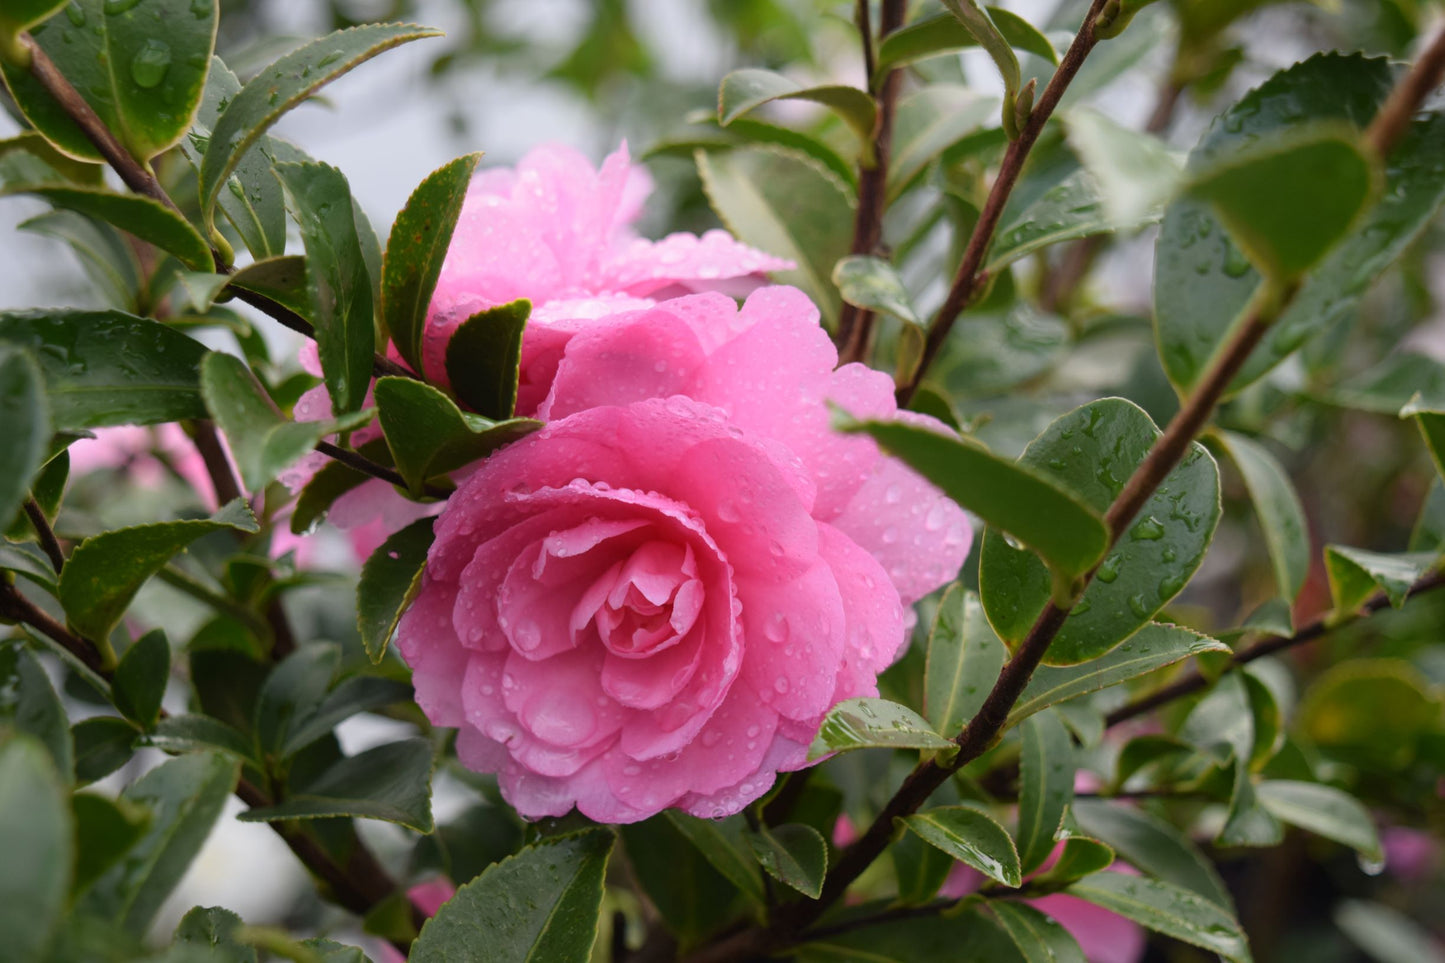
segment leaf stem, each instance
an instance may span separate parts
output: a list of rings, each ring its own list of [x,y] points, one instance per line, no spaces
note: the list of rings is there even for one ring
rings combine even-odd
[[[1385,157],[1404,133],[1414,115],[1426,98],[1440,83],[1445,74],[1445,27],[1442,27],[1403,79],[1395,86],[1386,102],[1367,129],[1365,139],[1380,157]]]
[[[41,507],[32,495],[26,498],[23,505],[25,513],[36,533],[38,541],[58,576],[61,572],[67,560],[55,533]]]
[[[355,451],[346,449],[326,441],[319,441],[315,446],[315,450],[358,471],[401,488],[407,488],[406,482],[399,473],[375,462]],[[448,490],[434,485],[423,485],[422,492],[431,497],[445,499],[452,493]]]
[[[162,582],[206,605],[241,622],[258,635],[264,637],[270,634],[269,626],[247,607],[234,600],[223,595],[174,565],[166,565],[156,573],[156,577]]]

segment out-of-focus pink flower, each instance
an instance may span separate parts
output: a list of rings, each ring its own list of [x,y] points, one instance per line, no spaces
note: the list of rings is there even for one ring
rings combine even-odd
[[[524,336],[517,413],[531,416],[545,396],[569,338],[623,311],[646,307],[672,296],[713,289],[741,297],[763,282],[763,272],[790,269],[793,264],[739,244],[726,231],[712,230],[701,236],[678,232],[655,242],[637,237],[631,228],[652,185],[644,168],[631,164],[625,143],[596,169],[578,152],[558,144],[534,148],[514,167],[482,170],[471,184],[432,299],[426,328],[423,362],[428,379],[447,385],[444,352],[455,328],[476,312],[524,297],[534,305]]]
[[[1402,826],[1388,826],[1381,830],[1380,837],[1385,856],[1385,868],[1390,874],[1408,882],[1418,881],[1431,875],[1439,867],[1441,850],[1438,840],[1430,833]]]
[[[810,301],[794,288],[772,287],[754,292],[742,308],[716,292],[674,299],[579,332],[570,340],[539,413],[549,425],[493,455],[453,494],[438,522],[421,593],[402,621],[397,644],[412,668],[418,702],[437,725],[458,727],[460,759],[474,769],[499,773],[502,791],[518,811],[532,818],[579,810],[600,822],[635,822],[672,805],[711,818],[735,812],[767,791],[779,770],[800,768],[825,712],[842,699],[876,694],[876,678],[905,639],[904,607],[955,575],[969,547],[970,526],[960,508],[865,437],[832,432],[825,399],[863,416],[892,417],[896,411],[890,378],[855,363],[836,370],[837,356]]]
[[[423,915],[428,918],[435,916],[441,906],[456,894],[456,886],[445,876],[438,876],[413,886],[408,891],[408,897],[415,908]],[[381,959],[387,963],[406,963],[406,958],[396,948],[384,942],[380,947]]]
[[[124,470],[129,480],[142,487],[155,487],[162,484],[170,468],[192,488],[201,504],[213,512],[217,507],[215,492],[203,460],[192,442],[178,424],[167,423],[148,428],[141,426],[119,426],[94,429],[94,438],[80,438],[69,447],[70,471],[74,477],[100,470]]]

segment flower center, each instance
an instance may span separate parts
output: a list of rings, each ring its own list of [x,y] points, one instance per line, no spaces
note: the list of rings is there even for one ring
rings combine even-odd
[[[606,649],[621,658],[642,658],[675,645],[690,631],[701,609],[704,595],[702,582],[697,578],[697,565],[691,548],[662,541],[647,541],[625,558],[616,562],[599,577],[579,601],[571,620],[574,635],[591,623]]]

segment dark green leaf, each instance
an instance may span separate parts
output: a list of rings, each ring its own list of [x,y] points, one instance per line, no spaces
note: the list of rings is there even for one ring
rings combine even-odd
[[[401,616],[419,591],[428,553],[434,537],[433,530],[434,518],[422,518],[388,537],[367,560],[363,567],[357,593],[358,626],[366,649],[374,664],[381,662]]]
[[[955,16],[945,13],[919,20],[887,35],[879,45],[876,57],[875,76],[882,77],[886,71],[929,57],[980,45],[973,33]],[[1001,7],[986,7],[987,12],[998,32],[1012,47],[1034,54],[1053,64],[1058,64],[1058,53],[1046,37],[1020,17]]]
[[[431,746],[427,739],[409,739],[376,747],[339,761],[314,778],[295,786],[284,801],[272,806],[248,810],[237,817],[246,821],[266,821],[352,816],[390,821],[424,833],[430,833],[434,826],[430,806]]]
[[[177,257],[182,263],[196,271],[211,271],[214,266],[209,246],[201,236],[181,215],[148,197],[132,194],[117,194],[99,187],[61,186],[50,184],[11,184],[5,186],[4,193],[27,193],[43,197],[56,207],[72,210],[108,223]]]
[[[929,636],[924,685],[924,705],[926,718],[940,733],[957,733],[972,718],[984,701],[1006,660],[1007,651],[988,624],[977,596],[956,583],[949,587],[940,601]]]
[[[1021,789],[1019,798],[1017,842],[1022,872],[1028,873],[1039,867],[1051,853],[1066,811],[1072,799],[1075,767],[1073,742],[1056,713],[1047,710],[1027,718],[1021,725],[1022,747],[1020,762]]]
[[[74,846],[71,813],[62,779],[43,744],[21,732],[0,741],[0,851],[5,855],[0,861],[0,944],[9,958],[21,963],[41,960],[60,920],[70,882],[72,855]]]
[[[9,347],[0,342],[0,423],[6,427],[0,435],[0,528],[16,515],[29,495],[31,481],[46,459],[51,431],[43,377],[33,357],[27,352]]]
[[[1022,956],[1006,931],[975,907],[961,913],[888,921],[878,924],[861,926],[804,944],[794,949],[796,963],[953,963],[964,960],[992,963],[1031,963]],[[859,916],[878,913],[884,906],[875,903],[846,910],[834,919],[840,922],[849,918],[849,913]]]
[[[1019,112],[1016,108],[1021,86],[1021,74],[1018,60],[1010,44],[988,13],[974,0],[943,0],[945,6],[988,54],[999,70],[1005,89],[1002,112],[1002,125],[1011,140],[1019,136]]]
[[[324,642],[299,647],[270,672],[259,692],[254,712],[254,729],[259,747],[264,754],[278,754],[292,732],[314,713],[330,689],[341,660],[340,648],[335,644]]]
[[[684,948],[693,947],[731,922],[740,899],[738,889],[714,868],[676,827],[669,813],[620,827],[629,863],[637,877],[641,890],[656,907],[664,924]],[[761,879],[753,860],[743,854],[741,858],[747,859],[759,883]]]
[[[809,751],[810,758],[862,748],[908,748],[942,750],[953,748],[953,743],[932,730],[925,719],[906,707],[880,698],[856,698],[839,703],[826,716]]]
[[[394,222],[388,239],[381,282],[383,320],[394,344],[415,371],[422,371],[422,339],[429,304],[473,174],[481,157],[481,153],[472,153],[456,159],[428,175],[413,192]]]
[[[221,907],[203,907],[197,906],[185,914],[176,930],[175,938],[177,944],[187,944],[203,947],[212,951],[208,959],[214,963],[257,963],[256,949],[238,941],[239,932],[243,927],[243,921],[236,913]]]
[[[1437,477],[1432,484],[1413,529],[1408,546],[1409,551],[1414,552],[1433,551],[1439,553],[1445,552],[1445,480]],[[0,548],[0,568],[5,565],[3,548]]]
[[[378,23],[335,32],[293,51],[265,68],[236,94],[215,122],[198,177],[203,217],[208,226],[220,191],[248,148],[261,137],[280,116],[312,95],[317,89],[375,55],[407,41],[440,35],[439,31],[404,24]]]
[[[256,261],[242,268],[229,278],[229,286],[259,294],[310,321],[313,317],[314,307],[309,289],[305,257],[293,255],[282,255]]]
[[[674,810],[666,810],[662,816],[695,847],[708,863],[757,905],[764,905],[765,894],[758,868],[758,861],[751,852],[736,821],[703,819],[687,815]]]
[[[410,686],[403,682],[371,676],[353,676],[343,680],[330,691],[313,710],[299,718],[290,728],[279,750],[281,756],[288,757],[303,748],[331,733],[337,724],[358,714],[383,708],[394,704],[411,702],[413,694]]]
[[[746,838],[759,863],[771,876],[812,899],[817,899],[821,893],[828,862],[827,843],[818,831],[809,826],[793,823],[774,827],[760,826],[756,832],[749,833]]]
[[[909,829],[934,846],[1003,885],[1015,888],[1020,885],[1021,876],[1019,856],[1012,839],[1004,828],[991,818],[978,810],[963,806],[937,808],[906,817],[903,821]]]
[[[1220,436],[1223,445],[1239,469],[1249,491],[1270,555],[1279,589],[1284,599],[1292,601],[1303,586],[1310,564],[1310,545],[1308,525],[1302,506],[1287,473],[1279,463],[1263,446],[1243,436],[1224,431]]]
[[[1040,879],[1053,883],[1069,882],[1104,869],[1113,863],[1115,856],[1113,849],[1104,843],[1082,836],[1071,836],[1065,839],[1058,859]]]
[[[51,595],[55,595],[57,590],[55,572],[39,549],[32,545],[6,544],[0,541],[0,571],[12,572],[42,587]]]
[[[1051,917],[1025,903],[1003,900],[994,900],[987,905],[1018,947],[1027,963],[1086,963],[1083,951],[1069,931]]]
[[[76,846],[74,876],[71,886],[72,899],[79,896],[138,842],[149,826],[150,816],[146,809],[120,799],[112,799],[89,793],[76,793],[71,800],[76,830]]]
[[[237,781],[237,763],[219,754],[193,753],[173,759],[148,772],[124,791],[122,800],[151,809],[152,817],[148,831],[124,859],[98,879],[81,903],[84,912],[115,920],[137,938],[148,932],[151,922],[204,843]]]
[[[74,761],[77,784],[83,785],[96,781],[115,771],[130,760],[133,746],[139,734],[131,724],[122,719],[110,716],[98,716],[81,721],[72,727],[71,734],[74,745]]]
[[[449,397],[424,382],[402,377],[384,377],[377,380],[373,391],[380,422],[398,470],[414,493],[419,493],[425,480],[478,460],[541,426],[539,422],[529,419],[514,419],[498,422],[463,413]]]
[[[449,963],[464,963],[475,958],[478,947],[486,946],[488,959],[501,963],[545,960],[552,963],[587,963],[596,940],[606,867],[615,837],[606,829],[590,829],[580,833],[550,837],[487,869],[480,877],[462,888],[423,928],[411,951],[414,958]]]
[[[1445,408],[1444,399],[1436,398],[1427,402],[1422,394],[1417,392],[1398,414],[1402,418],[1409,418],[1413,417],[1440,475],[1445,478]]]
[[[44,374],[53,430],[75,430],[122,424],[151,424],[206,416],[198,384],[197,367],[206,350],[201,344],[161,323],[112,311],[50,310],[0,313],[0,345],[9,344],[30,349]]]
[[[1354,613],[1376,591],[1383,591],[1394,608],[1402,607],[1412,584],[1438,565],[1438,556],[1432,552],[1386,554],[1339,546],[1326,546],[1325,561],[1336,613]]]
[[[1107,546],[1108,534],[1101,515],[1076,496],[1038,472],[995,455],[976,442],[901,421],[887,422],[867,421],[847,425],[848,430],[867,432],[883,447],[939,487],[954,501],[1032,548],[1062,574],[1071,577],[1085,573],[1101,558]]]
[[[861,255],[851,255],[837,262],[832,274],[833,283],[839,288],[843,301],[857,307],[888,314],[908,324],[920,327],[923,323],[910,303],[908,294],[898,273],[889,262],[881,258]]]
[[[1048,371],[1064,358],[1073,341],[1068,324],[1057,315],[1040,313],[1021,299],[1005,309],[971,311],[961,319],[958,334],[947,341],[929,375],[930,380],[944,386],[953,397],[985,397],[997,395]]]
[[[0,644],[0,730],[7,728],[30,735],[42,743],[50,753],[57,771],[68,781],[74,768],[72,741],[66,712],[46,673],[34,656],[21,643]]]
[[[1218,954],[1233,963],[1248,963],[1250,956],[1245,936],[1233,916],[1215,904],[1187,890],[1162,881],[1128,876],[1123,874],[1103,872],[1083,879],[1071,885],[1065,892],[1080,897],[1128,918],[1150,929]]]
[[[1131,805],[1117,805],[1095,799],[1076,799],[1071,809],[1075,822],[1088,835],[1109,845],[1124,859],[1144,872],[1191,891],[1227,910],[1232,910],[1233,905],[1228,893],[1213,864],[1186,835],[1163,820]]]
[[[224,507],[211,518],[158,523],[113,530],[85,539],[73,551],[60,579],[60,600],[72,625],[90,639],[106,640],[143,583],[163,567],[168,560],[197,539],[212,532],[228,529],[252,534],[259,529],[257,523],[244,501],[238,499]]]
[[[487,309],[471,316],[456,329],[447,345],[446,360],[447,375],[458,398],[479,414],[493,420],[511,419],[516,405],[522,343],[526,322],[531,310],[531,302],[521,299]]]
[[[1286,780],[1269,780],[1259,784],[1255,789],[1261,805],[1279,819],[1358,850],[1365,859],[1378,862],[1384,858],[1377,830],[1369,813],[1355,797],[1333,787],[1310,782]]]
[[[898,890],[898,899],[905,904],[920,904],[933,899],[952,871],[956,863],[954,859],[939,849],[925,842],[915,834],[905,833],[888,847],[888,851],[893,860]]]
[[[7,0],[5,7],[0,12],[0,48],[8,54],[19,33],[59,11],[67,0]]]
[[[152,730],[158,719],[170,671],[170,647],[163,630],[157,629],[143,635],[127,650],[116,668],[113,680],[113,690],[116,707],[129,719],[144,730]]]
[[[718,103],[718,119],[722,126],[766,103],[776,100],[802,99],[822,104],[835,112],[851,127],[862,143],[871,145],[877,108],[872,97],[865,91],[845,85],[823,85],[806,87],[780,74],[768,70],[748,68],[734,71],[725,76],[719,88]]]
[[[187,714],[161,718],[145,741],[153,747],[175,753],[190,752],[200,750],[217,750],[228,753],[241,760],[254,763],[254,753],[247,737],[227,723],[207,715]]]
[[[1006,209],[983,270],[993,275],[1014,262],[1054,244],[1120,229],[1136,227],[1156,217],[1147,210],[1140,213],[1138,222],[1117,224],[1108,214],[1100,186],[1090,171],[1078,169],[1036,197],[1015,203]]]

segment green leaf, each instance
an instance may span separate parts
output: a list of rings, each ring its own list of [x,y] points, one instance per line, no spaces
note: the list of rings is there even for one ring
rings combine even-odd
[[[865,91],[845,85],[823,85],[806,87],[778,73],[768,70],[749,68],[730,72],[721,82],[718,98],[718,121],[724,128],[734,120],[764,104],[776,100],[802,99],[821,104],[838,114],[852,129],[863,145],[871,145],[877,109],[873,98]]]
[[[495,420],[511,419],[515,409],[520,369],[521,347],[526,323],[531,311],[531,301],[520,299],[509,303],[492,307],[472,315],[454,331],[446,347],[447,376],[459,400],[483,416]]]
[[[387,376],[377,380],[373,389],[381,426],[398,470],[414,493],[419,493],[425,480],[479,460],[536,429],[541,423],[531,419],[513,419],[497,422],[464,413],[444,393],[423,382],[408,378]]]
[[[1083,951],[1069,931],[1051,917],[1025,903],[1003,900],[993,900],[988,903],[988,907],[1018,947],[1027,963],[1086,963]]]
[[[1233,903],[1213,864],[1185,834],[1160,818],[1130,805],[1116,805],[1097,799],[1076,799],[1071,808],[1075,823],[1088,835],[1109,845],[1124,859],[1142,871],[1161,880],[1189,890],[1220,907],[1232,911]]]
[[[77,793],[70,799],[75,822],[76,846],[74,876],[71,885],[72,899],[86,891],[92,883],[108,870],[140,840],[149,825],[150,815],[146,809],[120,800],[89,793]]]
[[[141,268],[135,250],[128,245],[122,233],[111,227],[70,211],[52,209],[20,223],[18,229],[58,240],[71,249],[104,303],[119,305],[129,310],[138,310]]]
[[[1290,780],[1268,780],[1259,784],[1256,789],[1260,803],[1278,819],[1356,849],[1366,859],[1377,862],[1384,858],[1377,830],[1369,813],[1356,798],[1336,788],[1316,783]]]
[[[1432,551],[1445,554],[1445,480],[1437,477],[1431,486],[1411,534],[1408,549],[1412,552]],[[3,549],[0,549],[0,566],[4,566]]]
[[[399,703],[409,703],[413,701],[412,687],[403,682],[372,676],[347,677],[329,691],[317,706],[297,717],[289,728],[279,748],[281,757],[290,757],[300,750],[331,733],[339,723],[360,713],[376,710]]]
[[[0,345],[12,345],[31,350],[44,376],[53,430],[62,431],[126,424],[152,424],[206,416],[200,393],[196,368],[207,349],[198,342],[161,323],[113,311],[46,310],[42,311],[0,312]]]
[[[202,750],[214,750],[228,753],[236,758],[254,765],[256,761],[249,739],[237,729],[225,722],[207,715],[187,714],[165,717],[158,721],[146,740],[149,745],[173,753],[181,753]]]
[[[74,159],[62,153],[36,131],[29,130],[0,141],[0,184],[7,180],[5,173],[11,170],[10,161],[18,160],[27,169],[41,171],[47,181],[58,178],[63,183],[97,186],[103,182],[103,169],[100,165]],[[40,161],[42,165],[37,166],[30,164],[34,160]]]
[[[1319,396],[1321,400],[1334,405],[1377,414],[1409,416],[1400,410],[1405,407],[1430,407],[1432,403],[1445,398],[1445,365],[1427,355],[1406,349],[1393,351],[1378,363],[1329,387]]]
[[[1245,936],[1233,916],[1215,904],[1190,891],[1162,881],[1103,872],[1076,882],[1064,891],[1124,916],[1152,930],[1218,954],[1233,963],[1248,963],[1250,956]]]
[[[983,812],[964,806],[935,808],[902,819],[909,829],[934,846],[1005,886],[1017,889],[1021,880],[1019,856],[1012,839],[1004,828]]]
[[[419,591],[428,553],[433,540],[433,518],[427,517],[418,520],[388,537],[364,563],[357,591],[358,626],[366,649],[374,664],[381,661],[402,616]]]
[[[422,341],[428,307],[473,174],[482,155],[474,152],[456,159],[428,175],[413,192],[394,222],[388,239],[382,273],[382,316],[393,343],[414,371],[422,371]]]
[[[1083,836],[1070,836],[1065,839],[1059,858],[1040,879],[1052,883],[1066,883],[1105,869],[1114,862],[1115,856],[1113,849],[1102,842]]]
[[[64,186],[49,184],[6,184],[2,194],[33,194],[44,198],[56,207],[75,211],[110,224],[177,257],[182,263],[196,271],[211,271],[214,266],[209,246],[197,231],[178,213],[150,198],[133,194],[117,194],[100,187]]]
[[[259,294],[309,320],[313,317],[314,307],[308,285],[306,258],[296,255],[282,255],[256,261],[242,268],[229,278],[229,286]]]
[[[908,294],[900,277],[888,261],[877,257],[862,255],[851,255],[837,262],[832,274],[833,283],[839,288],[843,301],[860,308],[885,313],[913,326],[922,326],[923,322],[911,306]]]
[[[1445,963],[1445,955],[1431,931],[1399,911],[1379,903],[1347,899],[1340,902],[1334,911],[1334,924],[1353,942],[1379,963]]]
[[[1371,659],[1356,658],[1330,668],[1311,685],[1299,709],[1298,722],[1303,732],[1319,747],[1372,769],[1398,769],[1409,765],[1415,756],[1417,743],[1425,730],[1438,724],[1442,704],[1428,681],[1414,666],[1402,660],[1385,658]]]
[[[199,946],[212,951],[207,959],[216,963],[256,963],[257,957],[256,949],[237,940],[244,925],[240,915],[221,907],[203,907],[197,906],[185,914],[176,930],[175,939],[177,945],[185,944]]]
[[[856,202],[846,185],[812,159],[786,151],[767,148],[747,148],[722,153],[696,152],[695,159],[708,201],[726,227],[744,243],[795,262],[796,269],[773,273],[776,282],[798,286],[819,306],[826,327],[836,322],[841,302],[830,275],[835,264],[850,252]]]
[[[54,570],[38,548],[32,545],[7,544],[0,541],[0,571],[9,571],[43,588],[50,595],[55,595],[57,590]]]
[[[296,422],[286,419],[276,409],[269,396],[243,361],[231,355],[211,352],[201,364],[201,389],[210,413],[225,434],[246,487],[250,490],[261,490],[278,476],[282,470],[311,451],[318,441],[336,432],[355,428],[371,420],[372,410],[366,410],[341,419],[309,422]]]
[[[1005,87],[1002,112],[1003,128],[1011,140],[1019,136],[1019,120],[1016,108],[1021,86],[1020,64],[1008,40],[1004,37],[988,13],[974,0],[943,0],[945,6],[988,54],[999,70]]]
[[[1123,682],[1205,652],[1229,652],[1228,647],[1217,641],[1176,625],[1150,623],[1104,656],[1076,666],[1040,666],[1009,716],[1010,727],[1048,706]]]
[[[113,680],[113,690],[115,705],[124,715],[142,729],[149,731],[156,725],[161,709],[161,703],[169,677],[171,656],[170,647],[163,630],[157,629],[144,634],[127,650],[116,668]]]
[[[790,950],[797,963],[961,963],[961,959],[991,963],[1027,963],[1006,931],[975,907],[961,913],[902,919],[860,926],[804,944]],[[846,909],[831,921],[838,922],[879,912],[885,906],[874,903]]]
[[[12,47],[16,45],[16,37],[31,26],[44,20],[60,10],[68,0],[8,0],[4,8],[0,10],[0,48],[8,56]]]
[[[97,716],[82,721],[72,726],[71,735],[74,745],[74,760],[77,785],[85,785],[105,777],[118,769],[131,759],[133,746],[139,734],[131,724],[122,719],[111,716]]]
[[[1222,432],[1219,437],[1225,449],[1239,469],[1251,497],[1268,549],[1281,595],[1291,603],[1303,586],[1310,564],[1310,545],[1308,525],[1302,506],[1287,473],[1275,458],[1261,445],[1237,433]]]
[[[73,0],[63,17],[54,17],[32,30],[32,37],[126,149],[143,163],[175,144],[189,127],[200,100],[214,43],[219,12],[216,0],[156,0],[133,6],[102,0]],[[26,119],[62,151],[77,158],[99,161],[103,157],[58,101],[23,67],[6,61],[3,65],[5,79]]]
[[[4,946],[8,958],[23,963],[42,960],[61,919],[70,882],[73,846],[71,813],[63,781],[44,745],[24,733],[16,733],[0,742],[0,851],[6,855],[0,862],[0,946]]]
[[[121,793],[123,801],[151,809],[152,817],[148,831],[123,860],[99,878],[81,902],[83,912],[114,920],[135,937],[143,937],[164,902],[203,845],[237,781],[238,765],[231,759],[212,753],[194,753],[172,759],[147,773]]]
[[[880,698],[854,698],[838,704],[826,716],[809,750],[809,759],[833,753],[865,748],[901,748],[943,750],[954,748],[954,744],[931,729],[926,720],[906,707]]]
[[[1017,843],[1022,872],[1028,873],[1039,867],[1051,853],[1066,811],[1072,799],[1075,768],[1073,743],[1066,729],[1055,713],[1047,710],[1027,718],[1021,725],[1022,749],[1020,763],[1021,788],[1019,797]]]
[[[0,526],[6,525],[17,513],[29,495],[31,481],[47,458],[51,430],[43,376],[31,353],[0,344],[0,423],[6,427],[0,438]]]
[[[875,68],[875,78],[883,78],[887,71],[930,57],[980,45],[973,33],[955,15],[944,13],[919,20],[887,35],[878,46]],[[1034,54],[1054,65],[1058,64],[1058,53],[1048,39],[1029,23],[1006,9],[992,6],[985,8],[1000,36],[1014,48]]]
[[[990,526],[1004,530],[1035,551],[1064,576],[1073,577],[1089,571],[1107,549],[1108,533],[1101,514],[1090,507],[1080,498],[1033,469],[999,457],[974,441],[901,421],[866,421],[847,424],[845,430],[864,432],[934,484],[958,504],[981,517]]]
[[[441,35],[439,31],[406,24],[378,23],[335,32],[301,47],[266,67],[234,96],[214,124],[198,177],[203,220],[209,228],[219,193],[249,147],[263,135],[279,117],[311,96],[316,90],[370,58],[390,48],[412,40]]]
[[[321,163],[280,164],[275,167],[299,225],[305,247],[308,296],[321,366],[334,411],[343,415],[360,409],[370,382],[375,344],[375,313],[373,280],[369,272],[349,185],[340,170]]]
[[[1096,658],[1135,632],[1184,588],[1202,561],[1221,513],[1217,465],[1202,447],[1195,444],[1142,507],[1133,522],[1098,566],[1094,577],[1064,623],[1044,658],[1050,664],[1073,664]],[[1131,401],[1108,397],[1085,405],[1057,419],[1025,450],[1019,464],[1070,492],[1102,516],[1161,434],[1147,414]],[[1001,533],[990,529],[984,536],[979,577],[983,607],[999,636],[1012,645],[1022,640],[1051,597],[1050,573],[1032,554],[1009,545]],[[1024,502],[1020,510],[1037,509]]]
[[[254,710],[254,728],[257,744],[263,754],[279,754],[290,733],[314,712],[330,689],[341,660],[340,649],[335,643],[324,642],[299,647],[271,671],[259,691]]]
[[[493,866],[464,887],[425,924],[411,951],[416,959],[453,963],[474,959],[478,948],[486,946],[488,959],[501,963],[545,960],[552,963],[587,963],[597,936],[605,870],[615,837],[606,829],[590,829],[579,833],[550,837]]]
[[[1339,546],[1327,546],[1325,552],[1326,567],[1336,612],[1342,614],[1356,612],[1375,591],[1384,591],[1392,607],[1401,608],[1412,585],[1437,566],[1439,559],[1435,552],[1386,554]]]
[[[694,947],[732,921],[739,902],[739,891],[729,879],[718,872],[675,826],[668,812],[650,819],[620,827],[628,860],[642,891],[656,907],[665,927],[676,936],[682,947]],[[746,861],[755,878],[755,886],[761,890],[761,877],[752,858],[743,850],[737,857]]]
[[[929,85],[903,98],[897,106],[886,183],[886,198],[891,204],[911,182],[946,151],[968,136],[978,133],[984,123],[998,108],[997,98],[983,96],[962,85]],[[957,21],[947,13],[935,18],[957,27]],[[900,32],[896,32],[885,38],[884,47]]]
[[[85,539],[74,549],[59,581],[59,597],[70,623],[83,635],[95,640],[106,640],[143,583],[163,567],[168,560],[197,539],[212,532],[228,529],[248,533],[257,532],[258,524],[243,500],[238,499],[224,507],[210,518],[158,523],[113,530]]]
[[[1359,138],[1348,126],[1331,124],[1291,131],[1289,135],[1267,138],[1218,161],[1193,168],[1188,189],[1193,196],[1209,201],[1234,240],[1260,272],[1279,281],[1292,281],[1317,264],[1347,233],[1376,190],[1377,174]]]
[[[763,905],[767,899],[758,869],[759,857],[755,859],[751,846],[745,842],[736,821],[703,819],[687,815],[675,810],[665,810],[662,816],[697,849],[710,865],[757,905]]]
[[[1097,184],[1104,212],[1110,222],[1123,226],[1156,220],[1162,215],[1165,204],[1173,197],[1181,181],[1182,165],[1172,152],[1154,135],[1124,127],[1101,112],[1090,108],[1077,108],[1065,116],[1068,142]]]
[[[893,861],[898,890],[898,900],[906,904],[921,904],[933,899],[947,879],[955,865],[955,860],[942,851],[924,841],[916,835],[905,833],[888,847],[888,851]]]
[[[46,747],[61,778],[68,781],[74,768],[72,741],[66,712],[45,671],[30,651],[19,642],[0,645],[0,731],[9,728],[33,737]]]
[[[760,826],[757,831],[748,833],[746,837],[758,862],[768,874],[811,899],[820,897],[828,863],[828,844],[817,830],[807,825],[791,823],[774,827]]]
[[[346,493],[362,485],[372,477],[338,461],[329,461],[318,469],[299,494],[292,513],[290,527],[294,534],[308,533],[327,513],[336,500]]]
[[[1121,222],[1114,220],[1105,202],[1106,195],[1093,173],[1086,169],[1078,169],[1036,196],[1017,195],[1014,203],[1006,208],[983,270],[993,276],[1010,264],[1054,244],[1102,233],[1139,227],[1159,218],[1156,208],[1146,208],[1139,212],[1135,221]]]
[[[430,833],[434,827],[430,805],[432,750],[428,740],[418,738],[382,745],[340,760],[313,778],[292,787],[285,800],[275,805],[248,810],[237,817],[245,821],[270,821],[348,816],[390,821],[422,833]]]
[[[941,599],[929,634],[924,683],[924,706],[926,718],[940,733],[957,733],[976,714],[1002,669],[1008,652],[988,624],[977,596],[956,583],[949,587]]]
[[[945,387],[950,395],[957,398],[995,396],[1048,371],[1065,358],[1073,341],[1067,321],[1056,315],[1040,313],[1027,302],[1020,300],[1001,310],[973,310],[960,319],[959,336],[948,339],[929,375],[930,380]]]
[[[1421,393],[1417,392],[1398,414],[1402,419],[1413,417],[1441,477],[1445,477],[1445,409],[1440,400],[1426,402]]]

